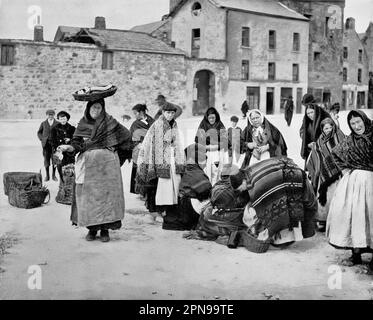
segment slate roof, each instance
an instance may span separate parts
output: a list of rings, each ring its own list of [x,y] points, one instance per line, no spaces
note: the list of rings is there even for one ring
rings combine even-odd
[[[161,21],[158,21],[146,24],[134,26],[135,27],[131,28],[131,31],[135,31],[142,32],[150,34],[157,30],[158,29],[165,24],[169,20],[165,20]]]
[[[92,37],[96,45],[111,50],[135,51],[144,52],[176,54],[184,55],[183,51],[172,47],[164,42],[151,36],[148,34],[141,32],[126,30],[106,29],[84,28],[65,26],[59,26],[56,33],[54,41],[59,41],[68,42],[73,40],[74,36],[84,34],[84,33]]]
[[[208,0],[212,3],[218,7],[223,8],[231,9],[267,15],[272,16],[308,21],[306,17],[296,11],[289,8],[283,4],[278,1],[274,0]],[[180,3],[169,15],[174,15],[188,0],[180,1]]]

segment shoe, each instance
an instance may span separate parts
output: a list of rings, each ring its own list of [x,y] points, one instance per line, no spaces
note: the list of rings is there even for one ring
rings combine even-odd
[[[354,265],[358,265],[362,264],[361,254],[359,253],[353,253],[351,258],[350,258],[353,264]]]
[[[101,242],[108,242],[110,241],[109,232],[108,230],[101,230],[100,237]]]
[[[96,238],[97,231],[89,231],[87,235],[86,236],[86,240],[89,241],[94,241]]]

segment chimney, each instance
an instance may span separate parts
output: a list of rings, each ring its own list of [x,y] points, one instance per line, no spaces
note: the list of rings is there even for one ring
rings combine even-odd
[[[105,17],[95,17],[95,24],[94,28],[97,29],[106,29],[106,26]]]
[[[43,26],[39,25],[35,25],[34,28],[34,41],[44,41],[43,36]]]
[[[346,19],[346,30],[351,29],[351,30],[355,30],[355,19],[351,17],[350,17]]]

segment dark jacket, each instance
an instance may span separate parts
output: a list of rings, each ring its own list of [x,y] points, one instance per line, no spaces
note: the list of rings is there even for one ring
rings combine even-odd
[[[63,125],[59,123],[53,127],[51,131],[52,137],[52,142],[53,150],[57,149],[58,146],[65,144],[70,144],[71,141],[73,137],[73,135],[75,131],[75,127],[67,123]],[[70,139],[70,142],[66,142],[65,139]]]
[[[48,140],[51,142],[52,140],[52,128],[58,124],[58,123],[54,118],[52,126],[49,125],[48,120],[43,121],[40,125],[38,132],[37,130],[37,135],[42,144],[43,149],[45,147]]]

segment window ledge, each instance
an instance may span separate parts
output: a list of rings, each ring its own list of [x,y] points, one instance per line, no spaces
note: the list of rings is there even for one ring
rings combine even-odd
[[[251,46],[247,46],[241,45],[241,48],[244,49],[252,49]]]

